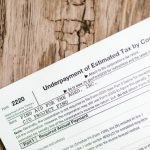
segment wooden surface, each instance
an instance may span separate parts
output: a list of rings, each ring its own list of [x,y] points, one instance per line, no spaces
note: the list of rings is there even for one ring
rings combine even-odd
[[[5,86],[34,72],[52,63],[70,55],[88,46],[117,32],[150,16],[150,0],[0,0],[0,88]],[[3,150],[2,145],[0,150]]]

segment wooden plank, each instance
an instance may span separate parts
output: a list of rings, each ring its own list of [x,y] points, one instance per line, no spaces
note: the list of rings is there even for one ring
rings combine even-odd
[[[6,32],[5,31],[5,25],[6,13],[5,0],[0,0],[0,84],[1,86],[2,78],[2,70],[3,72],[2,68],[3,62],[2,64],[3,49],[4,41],[4,37]],[[1,141],[0,139],[0,150],[4,150],[5,149],[2,142]]]
[[[95,0],[95,23],[95,42],[105,38],[119,31],[136,23],[150,16],[150,10],[149,12],[150,5],[150,1],[148,0]]]
[[[6,21],[5,22],[6,18],[6,13],[5,0],[0,0],[0,86],[1,84],[2,78],[2,74],[1,74],[3,70],[2,69],[2,64],[3,66],[2,60],[3,52],[4,38],[6,31],[5,33],[6,29],[5,27]]]
[[[30,74],[48,65],[72,54],[96,42],[109,36],[133,24],[150,16],[150,1],[148,0],[0,0],[0,86],[1,88]],[[5,148],[0,148],[2,150]]]

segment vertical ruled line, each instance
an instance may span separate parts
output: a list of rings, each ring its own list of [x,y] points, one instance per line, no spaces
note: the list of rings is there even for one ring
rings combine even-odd
[[[32,93],[38,105],[40,105],[33,91],[32,92]]]

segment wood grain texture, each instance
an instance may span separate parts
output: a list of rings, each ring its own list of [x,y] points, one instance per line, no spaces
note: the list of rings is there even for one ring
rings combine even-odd
[[[1,88],[30,74],[46,66],[72,54],[84,48],[117,32],[150,16],[150,0],[0,0],[0,88]],[[1,145],[0,150],[5,149]]]

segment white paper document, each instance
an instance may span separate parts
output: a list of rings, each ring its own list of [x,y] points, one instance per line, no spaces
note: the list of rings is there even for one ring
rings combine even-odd
[[[122,31],[83,50],[45,68],[35,73],[4,88],[0,89],[0,137],[4,144],[7,150],[150,150],[150,18],[145,20]]]

